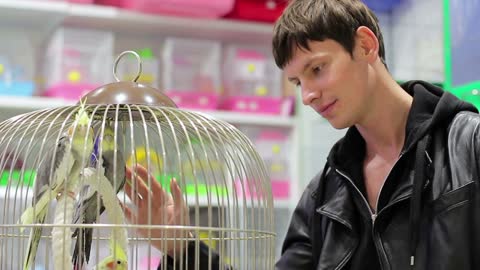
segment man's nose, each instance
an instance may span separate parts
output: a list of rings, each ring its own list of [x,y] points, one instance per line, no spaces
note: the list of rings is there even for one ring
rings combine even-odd
[[[307,83],[303,83],[302,81],[301,87],[302,99],[303,104],[308,106],[311,105],[312,101],[316,99],[321,97],[321,92],[312,85]]]

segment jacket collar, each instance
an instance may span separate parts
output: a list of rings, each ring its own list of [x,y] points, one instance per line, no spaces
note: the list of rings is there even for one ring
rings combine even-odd
[[[348,187],[345,182],[330,174],[330,178],[327,174],[320,182],[321,187],[318,188],[323,190],[320,192],[323,196],[317,199],[315,208],[317,213],[328,217],[342,224],[352,231],[354,230],[354,225],[358,219],[358,214],[354,204],[352,195]]]

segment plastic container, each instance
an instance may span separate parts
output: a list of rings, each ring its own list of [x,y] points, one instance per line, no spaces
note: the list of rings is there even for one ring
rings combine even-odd
[[[8,28],[0,28],[0,36],[2,37],[2,41],[0,44],[0,96],[31,96],[35,90],[34,75],[35,62],[34,58],[32,45],[25,32],[15,30]]]
[[[68,0],[68,2],[82,4],[92,4],[95,2],[92,0]]]
[[[374,11],[379,12],[388,12],[392,11],[395,7],[403,1],[404,0],[363,0],[363,1],[368,7]]]
[[[223,81],[225,92],[220,107],[221,109],[244,112],[269,114],[280,115],[290,115],[293,111],[293,99],[284,97],[282,91],[282,81],[281,70],[277,68],[271,56],[270,50],[267,48],[242,45],[228,45],[225,50],[225,57],[223,77]]]
[[[38,1],[55,2],[66,2],[82,4],[93,4],[94,2],[94,0],[36,0]]]
[[[215,41],[175,38],[166,38],[162,54],[163,68],[162,75],[165,91],[170,98],[180,107],[184,108],[208,110],[213,110],[218,107],[220,90],[220,70],[221,44]]]
[[[269,22],[273,22],[281,15],[287,4],[287,0],[236,0],[233,8],[231,12],[224,17],[235,19],[256,21]]]
[[[283,132],[271,129],[265,129],[260,131],[254,141],[256,147],[265,162],[271,179],[272,191],[273,197],[279,199],[287,199],[290,195],[290,186],[289,165],[288,155],[289,151],[288,140],[288,135]]]
[[[117,7],[123,7],[124,3],[123,2],[125,1],[121,0],[94,0],[94,3],[100,5],[105,5]]]
[[[217,0],[213,1],[209,0],[96,0],[97,4],[115,6],[142,12],[147,13],[161,14],[192,17],[213,18],[217,18],[223,16],[231,11],[234,4],[234,0]]]
[[[113,34],[110,32],[75,28],[60,28],[55,32],[48,45],[44,63],[45,90],[43,96],[58,97],[76,100],[83,94],[111,81],[112,77],[111,71],[113,63]]]
[[[289,160],[290,146],[289,133],[287,130],[271,128],[262,128],[242,126],[238,128],[249,137],[255,146],[265,164],[271,181],[272,193],[274,199],[288,199],[291,194],[290,191],[290,179]],[[247,190],[245,192],[247,196],[257,196],[259,195],[257,191]],[[236,188],[242,188],[237,182],[236,184]]]

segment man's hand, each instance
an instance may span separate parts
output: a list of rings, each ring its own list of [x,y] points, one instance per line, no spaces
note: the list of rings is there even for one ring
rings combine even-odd
[[[122,203],[127,219],[133,224],[150,225],[190,226],[189,212],[178,184],[174,178],[170,180],[170,189],[172,194],[167,193],[156,180],[144,167],[138,165],[132,169],[127,168],[127,182],[125,186],[125,191],[137,210]],[[139,228],[138,232],[144,237],[158,238],[152,241],[152,245],[161,251],[173,256],[186,248],[186,240],[172,240],[172,238],[181,239],[191,238],[192,236],[190,232],[186,230],[164,229],[153,229]],[[157,240],[159,239],[171,239],[169,240]],[[151,223],[148,222],[151,218]],[[148,184],[151,185],[149,189]],[[149,202],[151,203],[149,208]]]

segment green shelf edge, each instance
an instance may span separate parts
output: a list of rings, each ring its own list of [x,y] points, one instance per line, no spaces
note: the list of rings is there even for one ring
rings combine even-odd
[[[228,193],[228,189],[224,187],[220,187],[213,185],[187,183],[185,189],[186,195],[190,195],[207,196],[210,192],[210,196],[224,196]],[[31,170],[26,170],[23,174],[23,178],[19,177],[21,176],[21,171],[17,170],[12,171],[8,170],[2,172],[0,179],[0,187],[4,187],[8,186],[8,180],[11,178],[15,184],[21,181],[24,185],[32,187],[33,185],[33,180],[35,176],[35,172]],[[164,174],[156,177],[157,180],[167,192],[170,192],[170,188],[169,181],[172,178],[180,178],[176,175],[172,175]],[[19,180],[23,179],[23,181]]]

